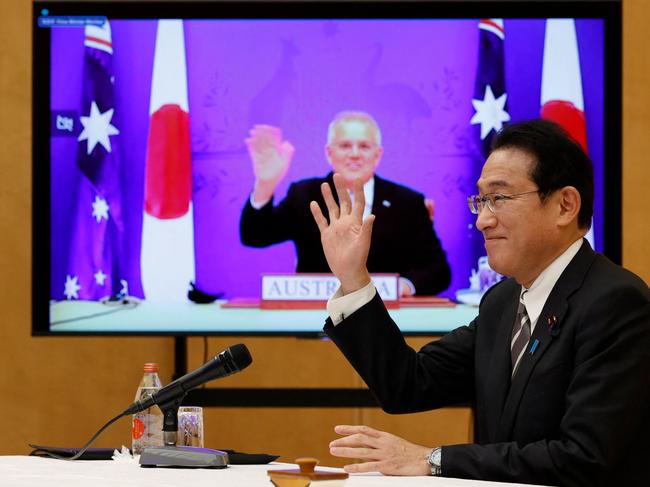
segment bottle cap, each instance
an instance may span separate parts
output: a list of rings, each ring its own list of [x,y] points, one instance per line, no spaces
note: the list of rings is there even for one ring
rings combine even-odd
[[[157,363],[145,363],[144,366],[144,372],[158,372],[159,370],[159,364]]]

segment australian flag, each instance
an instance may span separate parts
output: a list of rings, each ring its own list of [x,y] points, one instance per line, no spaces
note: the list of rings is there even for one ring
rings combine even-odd
[[[504,123],[510,121],[507,105],[507,94],[505,86],[503,45],[505,37],[505,33],[503,19],[481,19],[479,23],[479,57],[473,101],[474,113],[469,123],[480,125],[475,130],[477,143],[480,148],[481,167],[483,161],[487,158],[493,136],[502,128]]]
[[[482,167],[489,154],[493,136],[511,119],[508,110],[504,70],[504,46],[505,32],[503,19],[481,19],[478,26],[479,30],[479,55],[474,93],[472,104],[474,111],[469,125],[477,125],[472,129],[476,148],[473,152],[474,182],[479,179]],[[485,255],[483,236],[474,227],[476,216],[471,214],[469,245],[477,261],[477,269],[472,272],[471,287],[482,292],[497,279],[490,270],[484,258],[477,260]]]
[[[120,162],[117,149],[119,130],[116,126],[113,86],[113,49],[110,25],[107,21],[102,27],[91,26],[85,27],[83,82],[80,124],[82,129],[77,139],[77,164],[82,175],[77,192],[77,205],[71,240],[68,272],[62,288],[64,299],[77,299],[96,300],[106,296],[128,294],[128,283],[120,277],[120,260],[124,230],[122,218],[119,178]]]

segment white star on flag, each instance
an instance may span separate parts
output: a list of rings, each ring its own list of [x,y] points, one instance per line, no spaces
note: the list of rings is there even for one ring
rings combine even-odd
[[[103,272],[100,268],[94,275],[95,280],[98,285],[103,286],[107,277],[107,275],[103,273]]]
[[[67,275],[65,285],[64,294],[68,300],[75,299],[79,299],[78,292],[81,288],[77,281],[79,277]]]
[[[103,219],[108,220],[109,205],[107,203],[105,199],[96,196],[95,200],[92,204],[93,212],[92,210],[92,215],[98,223]]]
[[[84,128],[78,138],[78,141],[87,140],[87,153],[89,156],[97,144],[101,144],[107,152],[111,152],[111,146],[109,136],[119,134],[119,130],[110,123],[115,109],[112,108],[101,114],[95,101],[92,101],[89,116],[81,116],[80,120]]]
[[[484,99],[480,100],[473,99],[472,103],[476,111],[470,122],[472,124],[481,124],[481,132],[480,137],[482,141],[493,129],[498,132],[503,126],[503,122],[508,122],[512,118],[504,109],[508,93],[504,93],[496,100],[491,88],[488,84],[486,87]]]

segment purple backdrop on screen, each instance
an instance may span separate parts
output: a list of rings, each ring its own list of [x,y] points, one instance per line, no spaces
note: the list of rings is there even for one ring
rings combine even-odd
[[[377,174],[422,192],[435,200],[435,227],[449,258],[454,278],[448,293],[468,286],[468,277],[478,258],[467,250],[468,222],[466,195],[475,192],[476,172],[472,167],[471,104],[478,57],[478,20],[473,20],[227,21],[185,21],[189,104],[193,162],[196,277],[199,288],[210,293],[225,292],[227,297],[258,295],[261,272],[293,272],[296,256],[291,242],[260,250],[241,246],[238,231],[239,215],[253,184],[252,168],[243,141],[253,123],[277,124],[297,149],[293,163],[274,200],[280,201],[291,181],[325,174],[330,170],[323,153],[328,122],[339,110],[366,110],[376,118],[382,130],[385,153]],[[128,276],[130,294],[142,295],[139,270],[144,174],[150,89],[156,26],[156,21],[112,21],[116,102],[114,124],[119,129]],[[505,20],[505,63],[509,110],[514,121],[539,116],[544,20]],[[601,245],[602,220],[603,108],[603,23],[597,20],[577,20],[590,154],[596,166],[596,244]],[[61,299],[68,261],[69,219],[80,177],[76,165],[76,137],[52,137],[52,299]],[[79,111],[81,103],[81,79],[83,56],[83,29],[60,29],[52,31],[52,109]]]

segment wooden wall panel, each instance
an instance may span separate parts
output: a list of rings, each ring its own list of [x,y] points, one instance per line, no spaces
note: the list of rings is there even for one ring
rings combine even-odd
[[[293,338],[210,337],[208,343],[209,357],[236,343],[243,342],[249,349],[254,360],[251,366],[235,376],[210,383],[210,387],[243,387],[262,388],[266,387],[305,388],[315,387],[336,388],[358,387],[360,382],[357,375],[339,351],[329,340]],[[203,338],[188,338],[188,370],[200,366],[203,360]]]
[[[2,139],[0,162],[0,416],[9,419],[0,448],[0,454],[20,454],[28,452],[27,442],[66,445],[80,444],[104,422],[132,400],[144,361],[160,361],[163,381],[170,381],[174,345],[170,338],[35,338],[30,336],[31,304],[31,44],[31,1],[0,2],[0,16],[4,21],[0,36],[0,132]],[[327,455],[327,444],[334,436],[333,425],[346,422],[365,423],[389,430],[417,442],[434,444],[468,441],[472,423],[467,410],[448,410],[404,416],[388,416],[376,409],[315,409],[227,408],[206,410],[207,445],[281,454],[284,460],[311,453],[331,465],[343,463]],[[624,111],[623,240],[624,264],[650,281],[649,227],[645,225],[647,206],[645,195],[650,178],[650,170],[645,143],[650,133],[650,58],[646,46],[650,12],[644,0],[624,0]],[[256,339],[210,338],[208,349],[211,355],[240,340],[250,345],[255,364],[236,378],[237,387],[358,387],[362,383],[330,342],[290,339]],[[129,421],[123,420],[104,434],[98,445],[129,445]],[[190,369],[202,362],[202,341],[195,337],[189,341]],[[234,387],[234,377],[214,386]],[[425,339],[412,339],[411,344],[419,347]]]
[[[650,37],[648,33],[648,25],[650,21],[650,11],[647,0],[623,0],[623,173],[622,182],[623,240],[622,245],[623,265],[641,276],[646,282],[650,284],[650,225],[648,225],[648,215],[650,211],[647,195],[650,184],[650,158],[648,144],[650,137],[650,52],[647,48]]]

